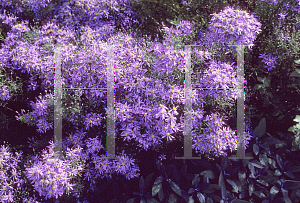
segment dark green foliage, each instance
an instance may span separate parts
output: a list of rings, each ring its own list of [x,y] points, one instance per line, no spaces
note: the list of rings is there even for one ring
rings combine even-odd
[[[238,202],[242,203],[251,202],[296,202],[300,201],[300,196],[299,192],[300,186],[300,161],[298,152],[293,152],[285,145],[279,145],[284,141],[277,139],[264,130],[264,120],[263,118],[255,130],[260,136],[256,136],[246,151],[246,156],[254,156],[253,160],[229,160],[228,157],[223,157],[216,158],[215,162],[216,167],[199,171],[195,174],[191,174],[186,171],[194,164],[200,166],[205,163],[205,159],[189,161],[181,166],[181,170],[177,170],[176,165],[166,165],[159,163],[157,166],[159,173],[152,182],[152,198],[156,198],[157,202],[166,202],[170,201],[175,202]],[[141,177],[140,182],[140,186],[144,186],[153,176],[152,172],[145,180]],[[142,189],[147,187],[140,187],[140,191],[133,194],[140,196],[135,199],[148,198],[145,193],[141,194]],[[214,174],[219,174],[217,179]],[[136,202],[132,200],[127,202]],[[279,131],[278,134],[283,134]]]

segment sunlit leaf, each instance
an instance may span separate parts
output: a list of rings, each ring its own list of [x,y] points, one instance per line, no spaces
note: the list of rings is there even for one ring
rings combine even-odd
[[[197,193],[197,197],[200,202],[201,203],[205,203],[205,198],[203,194],[199,192]]]
[[[179,195],[180,196],[182,196],[182,193],[180,188],[177,184],[172,181],[171,180],[170,185],[173,191]]]
[[[259,147],[255,144],[253,144],[253,151],[255,154],[256,156],[259,152]]]
[[[154,184],[152,188],[152,196],[155,196],[159,191],[160,189],[161,191],[162,185],[161,183],[158,184]]]

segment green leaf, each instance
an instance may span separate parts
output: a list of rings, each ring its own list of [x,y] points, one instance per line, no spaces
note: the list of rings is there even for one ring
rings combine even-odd
[[[223,175],[221,171],[220,173],[219,180],[218,184],[219,182],[219,185],[221,188],[222,199],[226,199],[227,195],[226,194],[226,188]]]
[[[214,175],[213,171],[209,170],[204,170],[206,171],[203,171],[199,174],[202,175],[205,177],[208,177],[210,179],[214,179],[215,178]]]
[[[270,84],[269,81],[265,81],[264,84],[265,87],[269,87]]]
[[[154,184],[152,188],[152,196],[154,196],[160,191],[162,187],[162,183],[158,183],[160,184]]]
[[[195,174],[193,180],[192,181],[192,185],[195,186],[198,184],[200,180],[199,175],[200,174]]]
[[[160,199],[161,203],[164,198],[164,194],[163,189],[160,189],[158,193],[159,201]]]
[[[170,185],[173,191],[179,195],[180,196],[182,196],[182,193],[180,188],[177,184],[172,181],[171,180]]]
[[[189,200],[188,203],[194,203],[194,200],[192,196],[189,196]]]
[[[259,154],[259,159],[261,164],[265,166],[269,165],[268,164],[267,155],[265,154]]]
[[[254,129],[256,130],[254,130],[258,138],[264,135],[266,131],[266,119],[264,118],[262,118],[259,123],[257,127]]]
[[[179,14],[179,16],[177,18],[176,23],[176,27],[181,21],[181,14]]]
[[[237,199],[232,203],[250,203],[250,202],[243,200]]]
[[[256,156],[259,152],[259,147],[255,144],[253,144],[253,151],[255,154]]]
[[[288,131],[292,132],[296,131],[295,130],[294,126],[293,126],[289,128]]]
[[[275,176],[281,176],[283,174],[277,169],[276,168],[274,175]]]
[[[300,59],[293,61],[297,64],[300,64]]]
[[[163,181],[163,177],[162,176],[158,176],[160,177],[157,177],[154,183],[154,184],[158,184],[162,182]]]
[[[275,144],[276,149],[277,148],[285,145],[287,144],[283,141],[278,139],[279,138],[271,137],[267,137],[263,139],[263,143],[266,145],[270,147],[271,145]]]
[[[234,190],[233,192],[238,193],[238,188],[237,184],[233,181],[229,179],[226,179],[227,182],[231,185],[232,185],[232,186]]]
[[[198,200],[199,198],[200,203],[205,203],[205,197],[202,193],[198,192],[197,195]]]
[[[273,186],[270,190],[270,194],[274,195],[278,193],[279,191],[279,189],[275,186]]]
[[[251,196],[254,190],[254,187],[251,183],[249,186],[249,196]]]
[[[261,169],[265,167],[261,165],[260,162],[256,161],[258,160],[254,160],[250,162],[252,165],[256,167]]]
[[[169,197],[168,203],[177,203],[177,202],[178,199],[174,193],[171,193]]]
[[[262,81],[266,78],[257,77],[257,80],[261,82],[264,82]]]
[[[239,179],[240,180],[242,184],[244,184],[246,180],[246,175],[245,171],[238,171],[238,175]]]
[[[293,121],[300,122],[300,116],[298,115],[297,114],[295,119],[293,119]]]
[[[270,185],[264,180],[260,180],[262,179],[258,180],[257,181],[257,182],[267,187]]]
[[[289,171],[285,171],[284,174],[293,179],[294,179],[294,175]]]
[[[291,77],[300,77],[300,73],[296,72],[298,71],[294,71],[288,76]]]
[[[260,89],[262,86],[262,84],[256,84],[254,87],[254,89]]]
[[[167,18],[166,17],[166,21],[170,23],[171,24],[175,25],[175,23],[171,20]]]
[[[266,197],[264,193],[261,191],[254,191],[253,193],[260,198],[262,198]]]
[[[134,203],[135,198],[132,198],[128,200],[127,201],[126,203]]]

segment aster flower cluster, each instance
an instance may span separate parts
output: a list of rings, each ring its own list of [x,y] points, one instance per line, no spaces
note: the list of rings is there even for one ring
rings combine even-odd
[[[180,124],[176,122],[179,109],[184,103],[184,86],[179,84],[184,78],[185,63],[184,59],[186,52],[182,49],[174,51],[167,39],[162,43],[152,42],[142,48],[130,35],[119,33],[106,39],[108,44],[114,44],[115,89],[116,93],[116,122],[120,123],[122,129],[116,129],[125,140],[135,139],[139,146],[147,150],[151,146],[155,146],[164,139],[171,141],[175,138],[175,134],[184,128],[183,116],[180,117]],[[48,23],[42,27],[41,31],[34,31],[35,38],[34,47],[28,42],[20,39],[19,43],[15,43],[11,40],[0,50],[0,54],[4,59],[2,63],[12,69],[17,68],[32,75],[39,74],[42,81],[42,89],[54,90],[54,66],[53,62],[54,46],[54,37],[61,46],[62,62],[63,84],[69,87],[76,87],[81,86],[85,87],[96,86],[105,87],[107,83],[106,72],[108,64],[108,46],[102,40],[113,31],[114,27],[106,24],[104,28],[89,26],[81,27],[82,34],[80,39],[75,38],[76,33],[68,28],[62,30],[54,23]],[[124,153],[115,160],[108,160],[99,150],[105,151],[98,137],[86,139],[86,134],[82,128],[80,132],[72,133],[65,141],[65,147],[72,146],[79,150],[71,153],[69,157],[82,158],[86,163],[85,168],[81,164],[78,170],[82,171],[84,178],[94,184],[97,178],[111,178],[113,174],[120,174],[129,179],[139,176],[138,169],[131,158]],[[50,156],[46,155],[43,160],[35,160],[34,165],[29,167],[27,173],[37,191],[48,198],[60,196],[67,191],[75,187],[71,179],[80,172],[74,170],[74,165],[70,165],[69,159],[53,162],[50,158],[53,154],[49,150]],[[45,132],[52,127],[47,121],[49,101],[54,99],[49,96],[49,100],[40,98],[35,102],[31,104],[34,110],[31,115],[24,116],[25,121],[32,122],[39,126],[38,132]],[[233,71],[229,64],[225,65],[214,61],[209,76],[214,83],[224,86],[230,86],[230,82],[234,82],[232,75]],[[193,36],[192,23],[182,21],[175,29],[171,28],[167,32],[166,38],[173,42],[183,45],[181,37]],[[86,131],[95,125],[99,126],[103,118],[98,113],[90,113],[82,117],[72,118],[74,122],[83,122]],[[64,23],[74,24],[74,18],[78,18],[70,3],[66,1],[59,11],[60,19],[67,19]],[[211,59],[211,54],[207,49],[202,51],[194,51],[192,57],[193,63]],[[192,107],[193,127],[203,125],[202,121],[204,113],[202,109]],[[102,102],[107,98],[103,91],[84,91],[88,99]],[[193,89],[192,102],[196,106],[204,102],[204,96]],[[75,5],[80,9],[95,10],[94,1],[86,2],[82,0],[82,5]],[[94,16],[93,12],[85,11],[87,13],[82,20],[97,21],[99,15]],[[230,143],[221,147],[207,146],[221,154],[227,147],[232,147]],[[219,137],[211,135],[211,142],[219,144]],[[32,77],[30,81],[32,88],[36,79]],[[79,154],[81,148],[87,150]],[[14,67],[10,66],[10,62],[14,62]],[[231,131],[227,127],[224,131]],[[95,19],[90,19],[92,15]],[[139,101],[137,105],[134,101]]]
[[[47,94],[47,95],[38,97],[36,102],[31,101],[30,104],[33,111],[26,114],[24,109],[21,110],[21,113],[17,112],[17,114],[16,119],[26,123],[34,123],[38,127],[37,131],[41,133],[45,133],[48,129],[53,129],[53,124],[49,123],[47,117],[50,113],[50,109],[48,107],[53,99],[53,95],[51,94]]]
[[[35,190],[39,192],[40,196],[45,196],[45,200],[53,197],[57,198],[62,195],[66,192],[71,192],[76,184],[77,183],[73,183],[73,179],[77,176],[82,172],[84,163],[81,159],[82,148],[68,149],[67,148],[66,159],[54,158],[54,147],[53,142],[50,142],[47,150],[43,150],[42,155],[42,159],[39,159],[26,169],[26,173],[27,177],[31,180]]]
[[[86,137],[86,132],[82,129],[78,130],[74,133],[69,134],[69,137],[63,139],[63,149],[67,148],[68,146],[72,146],[72,148],[80,148],[84,149],[80,156],[82,160],[86,163],[83,171],[83,175],[84,179],[90,182],[90,186],[93,188],[95,181],[98,177],[102,178],[111,178],[115,174],[123,175],[129,180],[135,177],[139,177],[139,168],[134,164],[135,160],[131,159],[128,155],[125,154],[124,149],[120,155],[116,155],[116,159],[106,159],[106,151],[97,135],[95,138],[90,138]]]
[[[87,131],[90,127],[94,126],[98,126],[100,125],[103,118],[103,117],[99,115],[101,114],[92,113],[87,114],[86,116],[82,116],[83,119],[84,117],[85,121],[84,123],[86,127],[85,128]]]
[[[222,120],[221,116],[217,113],[210,114],[205,117],[204,121],[207,121],[208,127],[203,129],[203,133],[201,134],[193,133],[193,139],[194,143],[192,147],[196,150],[202,153],[208,153],[213,152],[217,156],[223,155],[227,156],[226,150],[229,149],[232,151],[237,149],[238,145],[238,140],[235,134],[229,127],[225,127],[225,123]],[[244,136],[245,142],[244,140],[245,148],[249,142],[251,136],[248,131]]]
[[[22,2],[18,1],[11,1],[5,0],[1,0],[0,3],[0,13],[1,13],[5,10],[9,10],[18,15],[23,12],[24,12],[24,9],[25,11],[23,4],[22,6]]]
[[[17,188],[20,188],[24,182],[21,177],[21,173],[20,169],[18,165],[21,161],[21,157],[22,153],[17,153],[16,151],[14,155],[10,150],[8,146],[2,145],[0,148],[0,202],[6,203],[15,201],[15,193],[17,192]]]
[[[122,23],[125,28],[130,25],[130,20],[132,19],[133,15],[130,4],[130,1],[117,0],[108,2],[99,0],[95,0],[91,1],[83,0],[85,1],[76,1],[73,3],[70,1],[65,2],[61,7],[57,9],[57,13],[52,20],[53,23],[61,24],[67,27],[79,27],[84,24],[88,25],[94,29],[102,25],[101,21],[103,22],[109,20],[113,20],[115,25],[117,21],[122,21]],[[115,13],[115,15],[112,14]]]
[[[269,69],[267,70],[270,71],[272,70],[277,67],[275,65],[277,64],[276,60],[279,58],[276,56],[274,56],[271,54],[262,53],[264,54],[260,54],[259,57],[259,58],[263,59],[260,61],[263,62],[265,64],[264,67],[265,68]]]
[[[18,17],[17,18],[14,14],[10,14],[6,11],[8,10],[3,10],[3,14],[1,11],[0,18],[2,21],[2,23],[9,25],[12,27],[15,23]]]
[[[139,168],[134,164],[135,160],[131,159],[128,155],[125,154],[124,149],[120,155],[116,155],[116,159],[107,159],[105,153],[106,151],[102,144],[100,139],[96,136],[95,138],[85,138],[86,133],[82,131],[79,131],[71,135],[63,141],[63,146],[70,146],[70,142],[74,147],[86,149],[79,156],[86,162],[85,167],[83,171],[83,176],[85,180],[89,181],[91,186],[92,190],[95,185],[95,181],[98,177],[102,178],[112,178],[112,174],[118,174],[123,175],[129,180],[135,177],[139,177]]]
[[[21,3],[22,1],[22,5],[27,5],[29,10],[30,11],[34,11],[32,12],[38,11],[42,8],[43,8],[49,4],[46,4],[52,1],[50,0],[22,0]]]
[[[177,42],[178,43],[181,44],[184,40],[186,44],[189,44],[194,36],[195,36],[195,31],[194,26],[195,24],[185,20],[181,20],[177,26],[173,26],[173,24],[169,29],[168,27],[164,27],[164,38],[166,42],[174,43],[175,41],[175,47]],[[172,45],[174,44],[170,44],[168,45]]]
[[[211,88],[209,89],[213,91],[204,91],[205,96],[210,96],[217,97],[217,95],[218,95],[225,99],[230,99],[234,98],[235,99],[241,95],[236,91],[237,85],[237,81],[236,72],[233,67],[233,63],[229,64],[230,63],[223,63],[219,61],[215,61],[213,60],[210,64],[208,69],[204,71],[204,75],[200,80],[200,86],[203,88]],[[221,90],[214,89],[217,88],[225,88]],[[229,90],[224,90],[228,88],[233,88]]]
[[[256,37],[256,34],[259,34],[261,31],[261,23],[257,21],[255,17],[249,14],[245,11],[239,10],[240,9],[235,10],[230,7],[226,7],[223,11],[218,14],[214,13],[209,26],[208,27],[209,32],[211,32],[211,38],[217,42],[221,42],[228,43],[233,40],[237,44],[251,45]],[[236,47],[233,47],[233,50],[236,50]]]

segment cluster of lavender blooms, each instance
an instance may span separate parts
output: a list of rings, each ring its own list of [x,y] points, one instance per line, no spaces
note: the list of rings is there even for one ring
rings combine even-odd
[[[264,67],[265,69],[266,67],[268,71],[270,71],[274,69],[275,67],[276,69],[276,66],[277,62],[275,61],[279,58],[276,56],[272,56],[274,55],[270,54],[262,53],[264,54],[260,54],[259,57],[260,58],[263,60],[261,62],[265,64]]]
[[[181,20],[177,26],[173,26],[173,25],[169,28],[165,26],[164,27],[165,41],[170,42],[169,46],[170,45],[175,45],[184,42],[182,41],[186,41],[183,43],[187,44],[191,43],[191,39],[196,36],[196,31],[194,27],[195,25],[195,23],[184,20]]]
[[[55,20],[43,26],[41,30],[35,32],[35,40],[32,44],[22,39],[22,33],[30,31],[25,21],[15,24],[13,18],[6,16],[6,23],[13,25],[0,52],[2,66],[13,69],[20,69],[32,76],[30,83],[32,89],[36,88],[35,77],[39,73],[43,85],[42,89],[53,89],[54,70],[53,57],[53,48],[54,38],[63,46],[62,53],[62,68],[65,75],[63,81],[66,86],[78,86],[77,82],[81,81],[80,86],[103,86],[107,85],[105,70],[107,66],[107,45],[98,40],[107,39],[109,43],[118,44],[114,52],[119,54],[115,57],[116,77],[116,90],[124,91],[126,97],[116,97],[116,121],[121,123],[123,129],[117,129],[118,133],[126,140],[134,139],[139,143],[139,147],[146,149],[157,144],[165,138],[169,141],[173,140],[176,132],[183,131],[183,116],[181,115],[179,124],[175,116],[181,113],[180,108],[184,104],[183,85],[175,84],[170,77],[174,72],[174,66],[179,70],[182,78],[185,66],[184,61],[185,52],[182,48],[174,52],[172,45],[177,43],[183,45],[179,34],[186,36],[192,35],[192,24],[183,20],[176,29],[168,29],[165,40],[162,44],[152,42],[148,47],[142,48],[138,47],[136,41],[128,35],[112,35],[113,41],[106,37],[113,32],[114,27],[108,24],[103,28],[99,27],[94,28],[100,15],[108,15],[105,9],[95,12],[89,12],[97,7],[94,2],[76,2],[76,10],[67,2],[60,8],[59,17],[55,18],[67,19],[64,23],[71,26],[82,23],[75,12],[79,10],[85,10],[85,19],[94,26],[82,26],[81,30],[85,32],[81,37],[80,41],[83,45],[79,52],[77,46],[68,42],[76,41],[75,32],[69,28],[61,30],[56,24]],[[139,176],[138,169],[134,164],[134,160],[125,154],[124,149],[116,160],[109,160],[99,151],[104,149],[98,137],[94,138],[85,138],[85,132],[82,130],[72,134],[64,141],[64,146],[74,146],[73,150],[68,151],[66,160],[52,160],[53,148],[50,144],[48,151],[44,151],[43,160],[36,159],[33,165],[27,169],[27,174],[35,188],[41,195],[48,198],[61,196],[64,192],[71,191],[75,186],[74,177],[83,172],[84,178],[94,184],[96,178],[112,177],[113,173],[125,175],[128,180]],[[195,127],[207,122],[209,127],[199,134],[193,134],[194,149],[204,152],[213,152],[217,155],[226,155],[225,149],[236,149],[237,144],[235,134],[224,123],[218,114],[209,115],[203,120],[204,110],[196,106],[204,103],[204,95],[195,90],[192,96],[193,108],[193,126]],[[239,40],[249,45],[255,38],[255,34],[260,32],[260,24],[245,12],[228,8],[223,12],[214,15],[210,29],[213,34],[218,34],[231,40]],[[205,72],[207,81],[202,84],[226,87],[236,82],[234,71],[230,64],[224,64],[213,60],[209,51],[198,51],[194,48],[192,53],[193,63],[199,63],[205,59],[210,60],[211,68]],[[27,123],[35,122],[38,127],[38,132],[43,133],[54,127],[46,121],[50,114],[47,107],[53,99],[49,96],[44,96],[31,103],[34,110],[31,114],[22,115]],[[80,117],[87,130],[95,126],[100,127],[101,120],[104,118],[102,114],[90,113]],[[102,91],[85,91],[88,98],[94,101],[104,99],[107,95]],[[151,67],[151,75],[144,75],[147,71],[145,66]],[[233,93],[225,95],[227,99],[235,97]],[[124,101],[139,101],[138,104],[129,104]],[[150,60],[148,56],[149,51],[153,51]],[[246,138],[246,145],[250,137],[247,133]],[[78,122],[79,120],[73,118],[73,122]],[[165,75],[170,78],[159,78]],[[141,133],[142,127],[146,133]],[[159,103],[158,98],[164,100]],[[153,78],[152,74],[159,77]],[[93,68],[87,69],[87,65]],[[234,21],[235,25],[230,23]],[[100,78],[99,82],[96,78]]]
[[[26,169],[26,173],[27,177],[31,180],[35,190],[39,193],[40,196],[45,196],[45,199],[49,199],[53,197],[57,198],[65,193],[70,193],[73,189],[76,184],[77,183],[73,183],[76,176],[79,176],[82,171],[84,166],[84,162],[81,157],[82,152],[82,148],[79,147],[71,149],[67,149],[66,155],[63,159],[55,156],[54,151],[54,146],[53,142],[50,142],[47,150],[43,150],[41,158],[37,160],[30,166]]]
[[[53,125],[46,116],[51,113],[50,112],[49,105],[51,104],[50,100],[51,98],[53,102],[53,96],[52,94],[48,94],[42,97],[41,95],[37,98],[36,102],[31,101],[30,104],[33,111],[26,114],[24,109],[21,109],[21,113],[18,113],[18,116],[16,116],[16,119],[21,121],[25,123],[28,123],[32,125],[35,125],[39,128],[36,130],[40,133],[45,133],[48,129],[53,129]]]
[[[163,82],[157,78],[157,81],[148,77],[136,78],[132,77],[133,71],[137,75],[143,74],[143,69],[136,70],[132,67],[142,67],[142,64],[150,65],[148,61],[143,59],[142,54],[137,51],[136,47],[131,48],[132,45],[128,42],[134,41],[128,36],[123,36],[122,46],[115,48],[119,48],[115,52],[121,53],[118,61],[117,59],[116,67],[122,67],[116,69],[116,76],[119,81],[115,88],[124,88],[131,87],[132,91],[127,94],[127,100],[131,98],[131,101],[136,100],[138,96],[142,101],[138,106],[131,104],[123,106],[124,101],[120,100],[116,103],[117,109],[117,116],[122,122],[124,130],[121,135],[129,139],[128,135],[137,140],[143,148],[147,149],[150,145],[155,145],[160,139],[166,137],[168,141],[173,139],[172,134],[180,130],[183,131],[183,127],[180,123],[176,123],[175,115],[177,114],[175,102],[183,104],[183,86],[171,85],[168,87],[164,87]],[[64,72],[69,76],[62,81],[67,86],[77,86],[76,81],[81,80],[84,86],[92,86],[98,82],[94,78],[87,76],[87,80],[80,79],[80,77],[86,77],[87,69],[83,68],[87,62],[93,65],[99,65],[104,68],[108,65],[105,56],[108,48],[100,44],[100,49],[96,49],[95,44],[89,33],[82,37],[84,45],[79,58],[79,52],[75,53],[75,45],[64,46],[63,51],[63,67],[67,67],[68,62],[75,61],[78,65]],[[154,73],[158,73],[159,76],[166,71],[169,76],[173,71],[172,66],[176,66],[182,73],[184,70],[184,62],[183,58],[185,53],[182,49],[175,52],[166,44],[152,43],[150,48],[154,49],[153,55],[160,60],[152,66]],[[144,97],[155,97],[159,96],[168,103],[173,105],[166,107],[164,112],[169,112],[169,114],[158,121],[152,119],[157,113],[162,111],[160,104],[154,104]],[[87,117],[86,121],[88,125],[87,128],[100,123],[101,118],[99,114],[94,119]],[[102,86],[106,85],[105,71],[98,71],[94,73],[99,76]],[[193,102],[200,104],[203,100],[197,100],[196,96],[202,97],[195,90],[193,93]],[[45,83],[52,80],[54,74],[50,74],[46,73],[44,68],[45,75],[44,79]],[[139,127],[146,127],[147,134],[140,134]],[[98,55],[102,56],[100,63],[94,60]],[[63,35],[61,31],[53,25],[48,25]],[[122,59],[127,59],[132,64],[123,64]],[[91,48],[85,43],[93,41]],[[190,24],[182,23],[188,27],[184,30],[189,30]],[[206,52],[201,52],[206,55],[199,58],[207,58]],[[54,73],[53,67],[47,71]],[[166,58],[161,54],[167,51]],[[95,52],[88,52],[92,48]],[[223,83],[225,79],[229,81],[229,77],[225,77]],[[133,113],[134,108],[139,110]],[[103,99],[104,94],[99,93]],[[119,38],[115,37],[114,42]],[[92,53],[95,53],[95,56],[91,56]],[[124,52],[120,50],[126,48]],[[137,78],[138,83],[134,82]],[[132,60],[136,58],[140,60]],[[44,30],[48,29],[45,26]],[[156,128],[156,131],[151,130]],[[26,66],[28,70],[30,67]],[[42,126],[48,126],[44,124]]]
[[[196,144],[193,144],[193,148],[202,153],[207,153],[211,152],[217,154],[215,155],[221,154],[225,154],[224,150],[229,149],[232,151],[237,149],[239,139],[237,139],[236,133],[231,129],[228,127],[224,127],[224,123],[220,114],[218,113],[214,113],[211,115],[209,115],[205,117],[204,121],[208,121],[208,127],[203,129],[203,132],[200,134],[193,133],[193,140]],[[244,137],[244,143],[246,147],[248,143],[252,136],[250,135],[249,131],[246,131]]]
[[[208,69],[204,71],[204,75],[200,83],[201,87],[213,88],[209,91],[205,91],[204,93],[206,96],[210,96],[217,97],[217,93],[219,93],[218,95],[225,99],[227,99],[240,97],[240,95],[235,89],[237,88],[237,84],[236,71],[234,70],[233,63],[232,64],[226,63],[222,63],[219,61],[211,61],[211,63]],[[221,90],[214,90],[214,88],[225,88]],[[228,88],[232,88],[234,89],[224,90]]]
[[[106,151],[101,142],[98,136],[94,138],[87,138],[86,133],[82,128],[74,133],[70,133],[69,137],[63,139],[63,147],[71,146],[76,147],[80,147],[84,149],[81,155],[82,159],[85,161],[86,165],[84,172],[84,176],[86,180],[90,181],[92,186],[95,182],[95,179],[99,177],[103,179],[104,178],[112,178],[113,173],[124,175],[128,180],[135,177],[139,177],[139,171],[138,167],[134,164],[135,160],[131,159],[126,155],[124,149],[121,153],[121,155],[116,155],[116,159],[106,159]]]
[[[21,177],[21,171],[19,166],[17,165],[21,162],[22,154],[22,153],[15,152],[15,154],[13,154],[10,150],[8,146],[3,145],[1,146],[0,147],[0,202],[6,203],[15,201],[16,199],[15,198],[16,188],[20,188],[23,185],[24,181]]]
[[[250,14],[245,11],[239,9],[235,10],[229,6],[219,13],[213,13],[210,25],[208,27],[210,38],[208,39],[218,42],[222,42],[227,44],[232,41],[236,44],[250,45],[249,47],[251,51],[252,46],[251,45],[255,38],[257,34],[261,32],[261,23],[253,16],[255,15]],[[236,51],[236,46],[232,46],[233,50]]]

